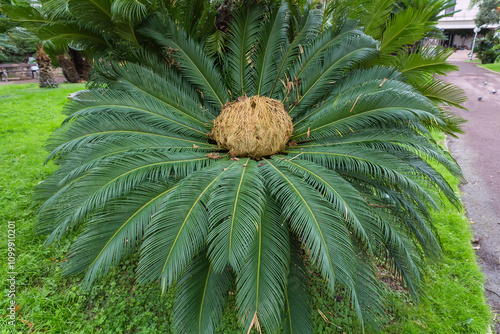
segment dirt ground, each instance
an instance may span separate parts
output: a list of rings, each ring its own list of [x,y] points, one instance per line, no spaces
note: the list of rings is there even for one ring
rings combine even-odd
[[[486,294],[493,311],[497,313],[495,324],[496,332],[500,334],[499,314],[500,310],[500,93],[494,93],[495,89],[500,91],[500,74],[487,70],[465,61],[455,60],[454,64],[460,66],[460,71],[450,74],[445,80],[453,83],[464,89],[469,99],[464,105],[469,111],[456,109],[452,111],[469,121],[464,125],[465,135],[460,135],[458,139],[450,137],[448,145],[453,155],[461,166],[467,181],[461,188],[463,193],[462,197],[471,226],[475,234],[473,246],[480,247],[477,251],[478,260],[487,279],[485,286]]]

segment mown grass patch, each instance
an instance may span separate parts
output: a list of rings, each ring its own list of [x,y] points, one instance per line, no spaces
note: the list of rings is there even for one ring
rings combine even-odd
[[[500,63],[494,63],[492,64],[478,64],[478,66],[491,70],[495,72],[500,72]]]
[[[40,89],[34,84],[0,86],[0,153],[3,158],[0,162],[0,211],[1,223],[0,253],[5,257],[7,253],[7,222],[14,221],[16,226],[16,302],[18,306],[15,329],[8,325],[8,317],[0,317],[0,328],[3,333],[45,332],[50,333],[172,333],[171,309],[173,305],[172,294],[160,295],[159,283],[139,287],[134,280],[135,256],[126,260],[90,291],[82,291],[79,285],[79,277],[63,277],[60,266],[72,240],[66,239],[47,248],[43,247],[44,237],[35,235],[33,231],[37,206],[31,201],[35,186],[56,168],[51,163],[43,165],[47,154],[43,147],[50,133],[59,126],[64,117],[60,113],[69,93],[84,89],[81,84],[63,85],[57,89]],[[436,227],[442,238],[445,262],[428,267],[426,279],[427,297],[417,304],[401,290],[390,290],[387,298],[388,319],[380,333],[485,333],[490,321],[490,313],[483,296],[483,279],[470,244],[471,232],[463,212],[446,203],[440,211],[434,214]],[[327,293],[311,270],[310,274],[314,324],[317,333],[360,333],[356,321],[348,305],[348,297],[340,290],[333,294]],[[239,333],[233,295],[231,298],[219,333]],[[8,286],[4,285],[0,305],[5,314],[8,304]],[[2,260],[1,274],[4,278],[8,271],[7,262]],[[458,181],[447,177],[457,191]]]

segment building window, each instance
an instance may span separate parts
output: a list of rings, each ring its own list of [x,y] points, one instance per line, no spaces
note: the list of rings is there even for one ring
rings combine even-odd
[[[445,15],[447,15],[455,11],[455,5],[450,7],[449,6],[446,10],[445,8]]]

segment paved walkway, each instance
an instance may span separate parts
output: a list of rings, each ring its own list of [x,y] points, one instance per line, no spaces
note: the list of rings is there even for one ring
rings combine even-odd
[[[480,248],[477,252],[480,264],[487,279],[485,285],[487,297],[493,310],[498,314],[500,313],[500,93],[493,93],[494,89],[500,91],[500,73],[495,73],[465,61],[452,61],[459,66],[460,70],[449,75],[445,80],[453,83],[464,89],[469,99],[464,105],[469,111],[455,109],[451,110],[469,121],[464,126],[465,134],[456,139],[450,137],[449,148],[461,167],[468,182],[462,186],[463,193],[462,198],[470,221]],[[497,317],[496,330],[500,334],[500,325]]]

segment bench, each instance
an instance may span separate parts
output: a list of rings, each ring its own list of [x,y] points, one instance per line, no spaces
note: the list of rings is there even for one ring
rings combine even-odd
[[[0,64],[0,82],[3,76],[4,81],[8,82],[8,75],[18,74],[25,73],[28,77],[30,73],[33,79],[38,78],[39,74],[38,71],[38,67],[36,63],[30,64],[32,63],[23,63],[19,64]]]

